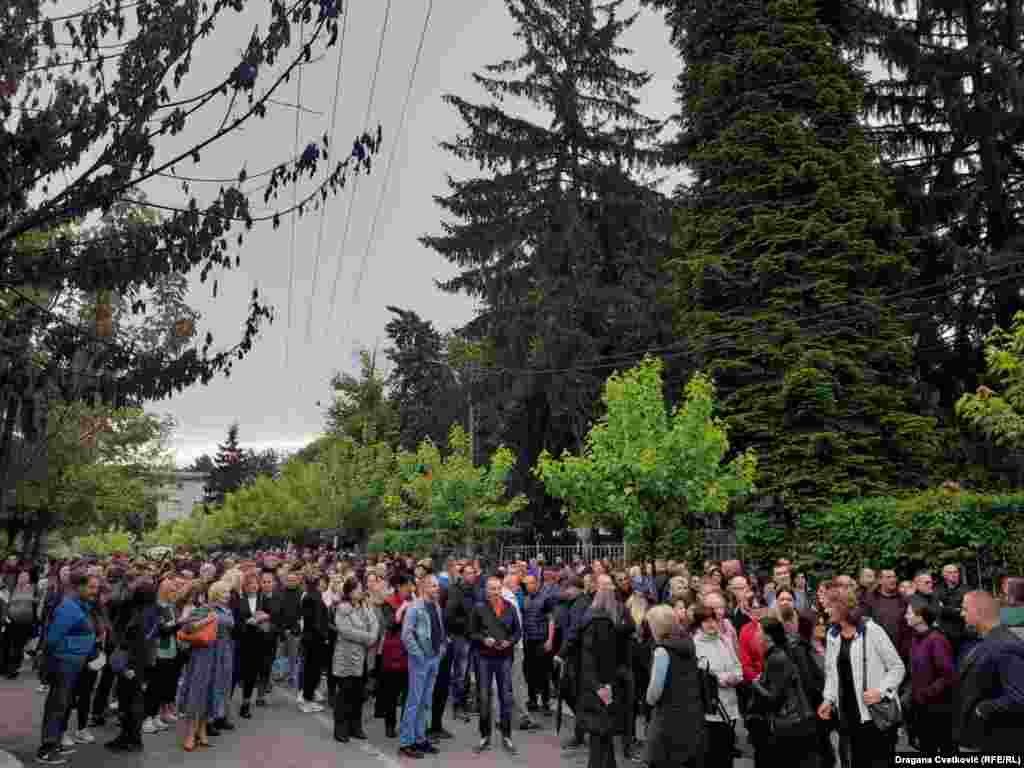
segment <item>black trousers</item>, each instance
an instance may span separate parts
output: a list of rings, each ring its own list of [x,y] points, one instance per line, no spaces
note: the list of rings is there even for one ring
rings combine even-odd
[[[602,734],[591,732],[589,735],[589,756],[587,768],[616,768],[616,760],[614,748],[614,736],[611,734]]]
[[[77,713],[78,731],[88,727],[90,707],[93,693],[99,674],[98,672],[94,671],[86,664],[79,675],[69,703],[67,715],[65,719],[64,730],[67,731],[73,714]]]
[[[376,703],[380,715],[385,721],[385,725],[390,728],[397,728],[399,707],[408,689],[408,671],[389,671],[381,669],[379,673]]]
[[[241,681],[243,703],[251,701],[254,690],[263,668],[264,658],[264,647],[261,638],[247,638],[243,643],[240,655],[240,668],[239,672]]]
[[[131,680],[127,679],[124,675],[119,675],[117,682],[117,692],[121,722],[121,732],[118,738],[125,743],[137,745],[142,744],[142,725],[144,718],[145,702],[141,684],[138,676]]]
[[[99,674],[99,680],[93,697],[92,710],[93,717],[102,718],[105,716],[110,703],[110,698],[116,677],[108,664],[103,668]]]
[[[155,665],[146,670],[147,685],[145,693],[145,714],[148,719],[158,716],[161,707],[173,702],[175,698],[177,678],[177,664],[176,659],[157,659]]]
[[[305,657],[303,668],[303,697],[305,701],[311,703],[315,701],[315,694],[323,674],[327,649],[326,643],[322,640],[306,637],[303,646]]]
[[[450,644],[441,660],[434,688],[432,700],[432,721],[428,726],[429,730],[440,731],[443,726],[443,717],[449,696],[453,657],[451,653]]]
[[[886,768],[891,765],[898,737],[898,729],[894,728],[887,732],[880,732],[871,721],[849,729],[841,726],[840,735],[841,749],[847,750],[852,768]]]
[[[552,657],[544,650],[545,640],[525,640],[524,675],[526,680],[528,692],[528,702],[535,704],[539,702],[546,707],[550,700],[552,669]]]
[[[910,709],[908,721],[912,723],[920,751],[926,755],[950,755],[956,753],[956,747],[953,735],[953,718],[951,713],[947,711],[933,711],[921,706],[915,706]]]
[[[347,737],[363,732],[362,717],[365,694],[365,676],[357,677],[339,677],[335,678],[337,682],[336,696],[334,710],[334,732],[336,737]]]
[[[10,675],[15,674],[19,671],[24,658],[24,649],[32,635],[33,628],[32,624],[18,624],[12,623],[7,625],[3,638],[3,648],[0,654],[0,672]]]
[[[258,692],[258,697],[261,698],[270,690],[273,665],[276,659],[279,642],[279,635],[276,633],[267,633],[264,638],[262,663],[257,680]]]
[[[732,729],[726,722],[705,721],[706,737],[706,747],[703,764],[704,768],[733,768],[734,763],[733,752],[735,737]]]

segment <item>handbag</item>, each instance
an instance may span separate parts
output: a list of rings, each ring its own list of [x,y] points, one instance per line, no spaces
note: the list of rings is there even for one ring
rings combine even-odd
[[[798,671],[794,665],[789,684],[795,697],[788,700],[794,706],[789,706],[784,714],[782,712],[768,715],[767,719],[769,732],[777,738],[786,740],[806,736],[814,729],[812,712],[803,687]]]
[[[177,638],[180,642],[188,644],[194,648],[206,648],[213,644],[217,638],[217,620],[215,615],[210,622],[190,632],[183,628],[178,631]]]
[[[883,698],[879,703],[868,705],[868,710],[871,720],[880,732],[887,732],[901,725],[903,721],[901,709],[898,699],[894,698]],[[862,691],[867,691],[867,662],[866,658],[867,638],[867,631],[865,627],[863,638],[862,654],[863,664]]]

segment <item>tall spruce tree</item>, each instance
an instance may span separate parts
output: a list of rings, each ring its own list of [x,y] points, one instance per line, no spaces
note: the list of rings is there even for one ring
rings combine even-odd
[[[212,505],[221,505],[226,494],[236,490],[242,486],[245,480],[245,471],[244,454],[239,443],[239,423],[233,423],[229,427],[225,443],[218,444],[218,451],[213,460],[213,466],[205,488],[205,503]]]
[[[669,263],[680,332],[694,343],[695,360],[712,372],[719,385],[734,447],[760,452],[758,489],[790,516],[837,498],[884,492],[927,482],[934,448],[934,420],[916,415],[911,400],[911,348],[908,327],[887,297],[912,281],[911,253],[873,147],[858,122],[863,100],[863,77],[833,44],[832,30],[818,18],[815,0],[735,0],[720,2],[678,0],[670,4],[685,69],[681,81],[684,132],[678,146],[697,179],[684,194],[675,225],[675,255]]]
[[[512,446],[519,459],[513,490],[526,490],[537,503],[544,493],[528,473],[543,448],[557,455],[565,448],[579,449],[592,419],[602,383],[612,367],[595,368],[594,358],[630,352],[661,342],[670,329],[669,318],[659,317],[655,302],[659,261],[668,245],[669,221],[667,203],[644,173],[654,172],[663,159],[656,143],[662,124],[639,113],[636,93],[648,83],[650,75],[625,68],[619,61],[630,52],[617,42],[636,17],[619,18],[620,0],[598,4],[590,0],[505,0],[524,50],[520,56],[488,67],[474,78],[494,100],[482,105],[451,94],[445,100],[457,109],[467,131],[442,146],[458,158],[476,163],[486,174],[476,178],[448,181],[450,193],[436,200],[448,215],[443,234],[421,240],[460,268],[458,274],[439,287],[478,298],[482,306],[479,317],[465,329],[465,337],[485,342],[494,368],[509,371],[506,377],[489,376],[479,392],[504,428],[490,440]],[[543,122],[511,112],[502,102],[505,98],[526,100],[545,113]]]

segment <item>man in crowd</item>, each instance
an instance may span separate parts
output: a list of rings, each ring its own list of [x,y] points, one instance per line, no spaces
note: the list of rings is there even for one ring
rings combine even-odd
[[[471,645],[469,637],[471,619],[475,605],[478,573],[472,564],[468,564],[463,567],[461,577],[450,583],[446,611],[446,622],[450,644],[449,652],[452,664],[451,677],[451,696],[453,703],[453,716],[458,720],[468,722],[470,718],[467,712],[468,694],[466,682],[471,652]]]
[[[968,590],[961,582],[961,570],[958,564],[949,563],[942,567],[942,583],[936,591],[937,598],[943,607],[960,611],[964,597]]]
[[[526,589],[523,612],[524,670],[527,687],[527,712],[535,712],[550,713],[551,648],[554,632],[554,625],[549,619],[555,603],[555,596],[547,587],[541,588],[537,576],[531,575],[525,579]]]
[[[303,595],[302,577],[298,571],[291,571],[286,576],[285,587],[280,596],[276,626],[284,647],[284,652],[288,659],[288,687],[296,691],[297,696],[301,696],[301,681],[300,677],[301,657],[301,603]]]
[[[577,712],[577,704],[579,693],[578,685],[580,678],[579,666],[581,659],[578,631],[593,599],[593,593],[589,587],[590,580],[585,577],[576,577],[566,588],[567,602],[556,623],[559,627],[556,633],[562,636],[559,650],[554,660],[560,671],[560,683],[565,702],[573,712]],[[567,750],[580,749],[584,744],[584,732],[576,717],[576,725],[573,737],[564,745]]]
[[[934,580],[930,571],[926,570],[921,570],[916,573],[914,577],[914,585],[915,595],[920,599],[926,602],[936,616],[940,614],[941,606],[938,598],[935,593]]]
[[[1006,753],[1019,752],[1021,744],[1021,725],[1024,721],[1024,642],[1007,627],[1002,626],[998,602],[988,592],[974,591],[966,594],[963,600],[963,611],[966,624],[974,628],[981,639],[966,655],[960,669],[960,684],[957,690],[957,709],[954,719],[955,740],[967,751]]]
[[[867,593],[863,601],[865,616],[871,618],[885,630],[893,644],[902,654],[909,653],[909,646],[904,650],[904,643],[909,640],[908,626],[906,620],[907,600],[899,593],[899,582],[895,571],[891,569],[882,569],[878,589]]]
[[[437,754],[439,750],[430,743],[426,732],[432,713],[433,690],[446,643],[443,618],[438,604],[439,586],[437,578],[429,574],[421,578],[419,586],[419,598],[410,605],[404,616],[401,635],[403,645],[408,655],[409,669],[409,685],[400,728],[399,751],[402,756],[420,760],[426,754]]]
[[[522,634],[517,645],[518,653],[514,653],[512,668],[512,702],[521,730],[529,731],[538,729],[539,725],[534,722],[526,708],[527,687],[522,661],[518,666],[515,662],[515,655],[522,659],[524,655],[523,651]],[[503,598],[513,604],[517,612],[517,617],[520,627],[524,627],[522,605],[522,594],[520,577],[516,571],[512,571],[504,577],[502,593]]]
[[[61,746],[74,693],[84,666],[97,649],[96,633],[91,614],[98,595],[99,583],[97,577],[81,574],[73,580],[76,592],[63,598],[55,610],[45,634],[44,661],[50,686],[44,707],[42,741],[36,761],[43,765],[63,765],[67,763],[67,755],[73,753],[74,749]]]
[[[504,596],[501,581],[495,576],[487,580],[487,601],[474,607],[470,620],[470,633],[478,653],[478,680],[480,699],[480,742],[474,751],[481,753],[491,748],[493,706],[492,701],[492,689],[496,687],[499,703],[499,724],[504,750],[514,754],[516,750],[511,739],[511,729],[513,702],[512,679],[512,666],[514,662],[514,650],[522,635],[516,605]]]

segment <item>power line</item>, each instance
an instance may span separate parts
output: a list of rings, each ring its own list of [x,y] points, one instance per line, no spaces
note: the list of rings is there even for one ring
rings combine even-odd
[[[337,65],[335,87],[329,133],[331,143],[335,142],[335,131],[337,112],[341,90],[343,56],[345,45],[350,0],[344,4]],[[325,207],[321,206],[319,213],[318,233],[314,253],[314,264],[311,288],[311,294],[307,306],[306,331],[306,343],[311,341],[312,308],[315,301],[317,285],[319,277],[320,255],[324,231],[325,217]]]
[[[410,74],[406,93],[400,116],[397,132],[391,146],[380,194],[371,224],[370,231],[355,283],[352,302],[357,303],[362,282],[368,262],[369,253],[373,244],[377,226],[388,188],[390,176],[393,166],[398,146],[402,136],[413,89],[415,79],[422,54],[432,12],[434,0],[428,0],[428,5],[424,21]]]
[[[340,245],[329,307],[328,326],[333,320],[338,286],[344,261],[344,254],[352,219],[352,215],[360,176],[357,172],[353,181],[353,190],[346,218],[344,233]],[[370,116],[374,102],[377,82],[381,64],[385,38],[389,22],[392,0],[387,0],[375,67],[373,75],[364,123],[364,128],[368,128]]]
[[[289,348],[293,317],[293,303],[296,237],[297,233],[298,213],[294,212],[291,216],[290,253],[289,277],[287,299],[287,330],[285,338],[285,367],[287,368],[289,360]],[[298,148],[300,132],[302,96],[302,69],[300,68],[298,74],[296,103],[301,109],[296,109],[293,148],[293,156],[298,155]],[[292,207],[295,208],[298,198],[298,174],[293,182],[293,194]],[[300,58],[304,47],[304,23],[300,22],[299,38]]]

